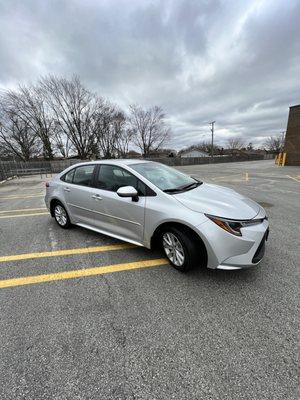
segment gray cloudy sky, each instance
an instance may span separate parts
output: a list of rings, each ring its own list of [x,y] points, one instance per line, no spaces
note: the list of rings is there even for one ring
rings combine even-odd
[[[109,98],[124,107],[132,103],[137,103],[146,106],[160,104],[169,116],[173,134],[169,145],[178,148],[209,138],[209,128],[205,122],[216,120],[216,142],[223,145],[228,137],[241,136],[248,141],[259,144],[268,136],[286,129],[288,106],[300,103],[300,0],[241,0],[196,0],[192,1],[174,0],[157,1],[153,0],[0,0],[0,87],[14,87],[19,83],[34,82],[40,75],[51,73],[68,77],[77,73],[89,88]]]

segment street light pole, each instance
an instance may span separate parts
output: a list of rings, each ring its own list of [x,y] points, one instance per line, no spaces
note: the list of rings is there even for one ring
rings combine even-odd
[[[213,161],[214,153],[214,147],[213,149],[214,143],[214,125],[216,121],[213,121],[209,123],[211,126],[211,132],[212,136],[211,141],[211,157]]]

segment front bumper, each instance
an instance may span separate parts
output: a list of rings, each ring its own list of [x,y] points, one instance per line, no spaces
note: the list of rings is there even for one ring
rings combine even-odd
[[[264,219],[262,223],[242,228],[242,236],[235,236],[225,231],[213,222],[209,220],[197,227],[199,234],[206,246],[208,258],[207,268],[215,269],[234,270],[256,266],[260,263],[264,255],[265,245],[268,236],[269,226],[267,219]]]

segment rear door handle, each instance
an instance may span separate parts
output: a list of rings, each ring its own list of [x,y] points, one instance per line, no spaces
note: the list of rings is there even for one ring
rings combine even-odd
[[[70,192],[70,189],[68,188],[64,188],[64,191],[69,192]]]
[[[96,194],[92,195],[92,198],[96,200],[102,200],[102,197],[100,195]]]

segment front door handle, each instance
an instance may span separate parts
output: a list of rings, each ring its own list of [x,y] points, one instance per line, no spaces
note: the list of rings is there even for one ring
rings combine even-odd
[[[100,195],[96,194],[92,195],[92,198],[96,200],[102,200],[102,197]]]
[[[64,188],[64,191],[69,192],[70,192],[70,189],[68,188]]]

